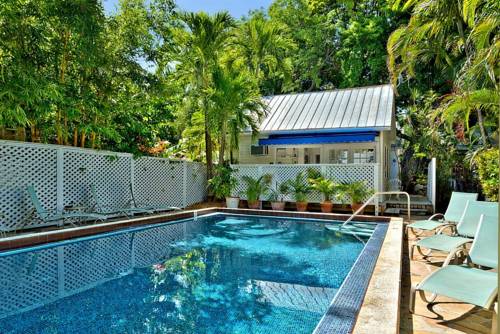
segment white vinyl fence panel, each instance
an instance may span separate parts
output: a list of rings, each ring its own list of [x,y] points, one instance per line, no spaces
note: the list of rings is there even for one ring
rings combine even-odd
[[[233,195],[246,199],[245,191],[246,187],[245,182],[241,181],[243,176],[249,176],[253,178],[257,178],[265,174],[270,174],[272,177],[272,187],[276,187],[276,182],[280,184],[290,179],[294,178],[301,172],[307,172],[308,169],[313,169],[319,171],[325,176],[339,183],[348,183],[358,181],[364,181],[367,187],[376,191],[380,191],[379,178],[379,165],[376,163],[368,163],[364,164],[293,164],[287,165],[283,164],[269,165],[232,165],[232,168],[236,170],[235,175],[238,180],[237,188],[233,191]],[[322,198],[320,193],[312,192],[309,196],[309,202],[314,203],[321,202]],[[293,201],[292,195],[288,195],[285,199],[287,201]],[[347,203],[347,198],[340,198],[338,202]],[[262,198],[262,200],[267,200],[267,198]]]
[[[207,192],[206,175],[206,168],[204,164],[194,162],[174,161],[168,159],[147,157],[134,158],[132,154],[93,150],[53,145],[47,145],[0,140],[0,231],[8,231],[23,228],[30,228],[45,225],[38,221],[30,218],[34,208],[26,190],[28,186],[33,185],[42,204],[48,210],[61,210],[66,206],[82,206],[91,207],[95,204],[91,195],[91,186],[95,187],[101,205],[113,207],[122,207],[130,204],[131,196],[130,187],[132,186],[138,204],[158,204],[181,207],[185,207],[204,200]]]

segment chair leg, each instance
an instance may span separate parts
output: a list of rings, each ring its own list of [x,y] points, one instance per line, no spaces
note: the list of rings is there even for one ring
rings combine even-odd
[[[419,290],[420,295],[422,299],[423,300],[427,303],[433,303],[437,297],[437,294],[433,293],[428,299],[426,295],[425,296],[425,291],[421,290]]]
[[[409,312],[413,314],[414,312],[415,314],[415,301],[417,289],[417,285],[412,285],[411,288],[410,293],[409,308]]]
[[[428,250],[424,252],[420,246],[416,245],[414,245],[416,248],[418,253],[422,255],[423,257],[427,257],[428,256],[432,253],[432,249],[428,249]]]
[[[448,266],[451,261],[454,258],[458,255],[456,250],[452,251],[451,251],[446,258],[442,266],[443,267]]]
[[[498,333],[497,327],[498,328],[497,322],[498,314],[498,305],[496,302],[493,310],[492,323],[491,333],[494,334]]]

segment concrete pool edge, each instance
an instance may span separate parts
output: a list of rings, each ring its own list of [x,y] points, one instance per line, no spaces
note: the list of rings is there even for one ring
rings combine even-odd
[[[403,246],[403,218],[391,218],[381,249],[366,292],[364,296],[364,300],[358,314],[352,334],[366,334],[373,333],[373,328],[377,328],[377,333],[384,334],[395,334],[399,333],[402,268]]]

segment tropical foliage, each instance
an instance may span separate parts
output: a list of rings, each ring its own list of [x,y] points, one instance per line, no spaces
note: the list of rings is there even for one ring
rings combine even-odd
[[[209,188],[213,194],[216,199],[223,199],[227,197],[231,196],[233,191],[237,185],[237,179],[233,174],[235,170],[228,166],[220,165],[215,168],[214,176],[210,179],[208,181]]]
[[[394,8],[412,13],[409,22],[392,33],[388,41],[389,66],[393,83],[402,87],[413,87],[410,106],[406,111],[406,119],[411,118],[417,121],[409,126],[403,125],[403,137],[413,143],[406,145],[413,151],[425,151],[427,156],[432,150],[442,167],[438,169],[441,174],[440,179],[449,183],[450,179],[463,180],[459,188],[474,190],[472,179],[470,159],[476,152],[493,147],[498,151],[498,124],[500,96],[499,62],[500,48],[499,30],[500,26],[498,1],[490,0],[470,1],[466,0],[449,2],[441,0],[421,1],[396,1]],[[485,162],[490,170],[498,170],[498,159],[492,159]],[[484,189],[491,187],[491,183],[484,183],[485,178],[479,177]],[[426,113],[420,112],[423,106]],[[416,130],[419,134],[411,133]],[[498,186],[498,179],[494,182]]]
[[[284,191],[292,195],[296,202],[307,202],[308,198],[308,194],[310,193],[312,189],[309,183],[307,182],[306,173],[302,172],[297,174],[295,178],[285,181],[282,185]]]
[[[368,187],[364,181],[357,181],[355,182],[342,184],[341,188],[341,192],[345,195],[351,199],[351,204],[359,204],[368,199],[367,198],[373,194],[373,190]]]
[[[274,94],[371,85],[392,82],[397,90],[398,135],[401,139],[404,187],[411,191],[420,181],[430,158],[437,157],[440,189],[453,186],[466,190],[475,190],[478,180],[489,198],[488,189],[498,187],[498,182],[486,180],[481,171],[498,171],[498,160],[476,158],[498,147],[498,121],[500,105],[500,74],[499,6],[497,0],[393,0],[379,1],[359,0],[274,0],[268,10],[257,10],[238,20],[223,12],[214,14],[181,12],[174,0],[121,0],[115,12],[105,13],[101,0],[14,0],[0,2],[0,138],[69,145],[206,161],[210,179],[214,163],[234,162],[240,131],[249,130],[256,136],[258,122],[266,113],[260,97]]]
[[[249,176],[242,176],[242,180],[245,184],[246,189],[245,192],[246,197],[249,202],[254,202],[260,200],[262,196],[266,196],[269,192],[272,179],[272,175],[268,174],[264,174],[258,178],[253,178]]]

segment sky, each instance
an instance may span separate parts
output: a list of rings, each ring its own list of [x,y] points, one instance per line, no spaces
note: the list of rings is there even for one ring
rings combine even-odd
[[[182,9],[188,11],[205,11],[209,13],[213,13],[225,10],[229,12],[233,17],[238,18],[249,13],[248,11],[262,8],[267,9],[270,4],[271,4],[272,0],[250,0],[252,1],[244,0],[177,0],[177,5]],[[103,0],[104,7],[107,14],[114,12],[118,5],[118,0]]]

